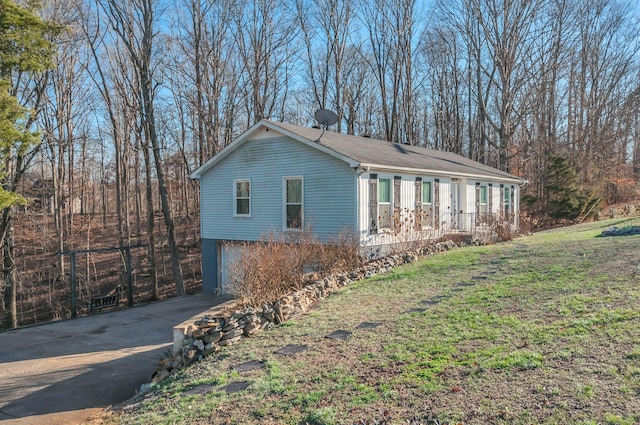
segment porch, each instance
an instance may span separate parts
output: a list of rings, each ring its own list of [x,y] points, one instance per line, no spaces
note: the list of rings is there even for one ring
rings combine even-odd
[[[377,234],[361,233],[361,245],[368,258],[380,257],[390,253],[410,249],[419,245],[445,238],[461,239],[470,241],[481,240],[494,240],[505,234],[517,232],[518,226],[518,219],[516,214],[503,215],[494,213],[444,213],[435,219],[423,218],[418,226],[414,221],[400,220],[395,220],[396,226],[379,230]]]

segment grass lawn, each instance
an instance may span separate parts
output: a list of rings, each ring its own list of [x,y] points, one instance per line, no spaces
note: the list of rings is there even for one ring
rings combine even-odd
[[[640,424],[640,236],[595,237],[610,226],[640,225],[640,219],[617,219],[548,231],[494,246],[470,247],[435,255],[350,286],[326,299],[307,314],[215,354],[157,385],[142,401],[128,406],[109,419],[115,423],[316,424],[488,424]],[[249,360],[264,361],[265,368],[239,373],[230,367]],[[288,344],[306,345],[308,350],[291,356],[273,353]],[[247,390],[228,394],[220,388],[233,381],[251,382]],[[347,340],[326,339],[326,335],[338,329],[354,332]],[[361,322],[381,322],[375,329],[355,329]],[[202,389],[202,395],[188,390]]]

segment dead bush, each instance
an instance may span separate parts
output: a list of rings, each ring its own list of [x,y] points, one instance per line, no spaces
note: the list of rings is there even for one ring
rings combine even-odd
[[[323,275],[339,271],[346,271],[361,265],[363,261],[358,252],[357,238],[351,233],[345,230],[326,242],[322,242],[308,228],[300,232],[270,233],[258,242],[246,242],[240,245],[239,254],[228,266],[229,290],[233,295],[248,299],[251,305],[258,306],[274,302],[286,294],[299,289],[303,286],[305,273],[313,272]]]
[[[325,243],[317,243],[314,245],[313,252],[309,259],[312,262],[307,264],[315,272],[323,276],[337,272],[352,270],[362,265],[364,260],[360,253],[357,235],[352,231],[348,229],[344,229],[336,235],[331,237]]]
[[[513,239],[515,235],[514,231],[509,224],[499,223],[501,224],[496,225],[495,230],[496,237],[498,241],[509,241]]]
[[[228,264],[229,289],[232,294],[241,297],[250,299],[252,304],[257,305],[274,302],[284,294],[299,287],[301,282],[301,271],[297,266],[299,262],[295,254],[291,249],[291,244],[285,242],[285,238],[281,235],[270,234],[262,241],[256,243],[246,242],[241,245],[237,258]]]

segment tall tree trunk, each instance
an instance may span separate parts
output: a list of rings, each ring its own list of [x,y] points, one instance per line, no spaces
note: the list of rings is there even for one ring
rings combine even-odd
[[[158,299],[158,273],[156,265],[156,257],[155,224],[155,211],[153,201],[153,191],[151,175],[152,175],[152,169],[151,160],[149,152],[150,147],[145,143],[142,147],[144,158],[146,177],[145,181],[146,193],[147,227],[148,254],[149,258],[149,264],[152,281],[152,297],[154,300]]]
[[[2,252],[3,256],[4,279],[5,293],[5,305],[7,306],[6,317],[6,323],[13,328],[18,328],[17,305],[17,290],[16,267],[14,260],[14,229],[11,210],[14,207],[10,207],[4,210],[3,218],[3,222],[5,230],[4,243]]]
[[[153,19],[152,10],[153,4],[152,0],[145,0],[146,5],[144,18],[145,28],[143,39],[143,48],[140,72],[144,127],[153,152],[156,175],[162,210],[165,223],[176,289],[178,296],[186,295],[180,261],[180,257],[175,238],[175,228],[168,199],[167,190],[162,160],[155,122],[155,114],[152,89],[153,83],[151,68],[152,37],[153,33],[152,27]]]
[[[162,158],[159,151],[160,150],[154,123],[153,120],[153,106],[150,102],[145,94],[146,90],[143,88],[143,96],[147,105],[148,117],[149,121],[148,123],[150,139],[154,157],[155,168],[163,215],[167,232],[168,242],[172,263],[172,269],[178,296],[182,296],[186,294],[183,279],[180,261],[180,257],[175,238],[175,228],[168,199],[167,190],[162,163]]]

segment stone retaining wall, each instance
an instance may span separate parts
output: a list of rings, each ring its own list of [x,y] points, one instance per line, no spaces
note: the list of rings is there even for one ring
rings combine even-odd
[[[598,213],[598,218],[601,218],[602,214],[610,218],[625,217],[631,217],[640,215],[640,203],[633,204],[632,202],[627,204],[620,204],[609,206],[606,211],[602,211]]]
[[[353,271],[317,280],[301,289],[283,297],[274,303],[257,308],[246,307],[239,301],[233,300],[213,308],[174,327],[174,337],[173,356],[160,362],[153,379],[154,384],[159,382],[181,368],[187,366],[224,347],[235,343],[260,331],[281,323],[292,317],[305,312],[318,301],[340,288],[354,282],[383,273],[403,264],[414,262],[420,257],[447,250],[465,244],[461,242],[445,241],[401,254],[396,254],[370,262]]]

